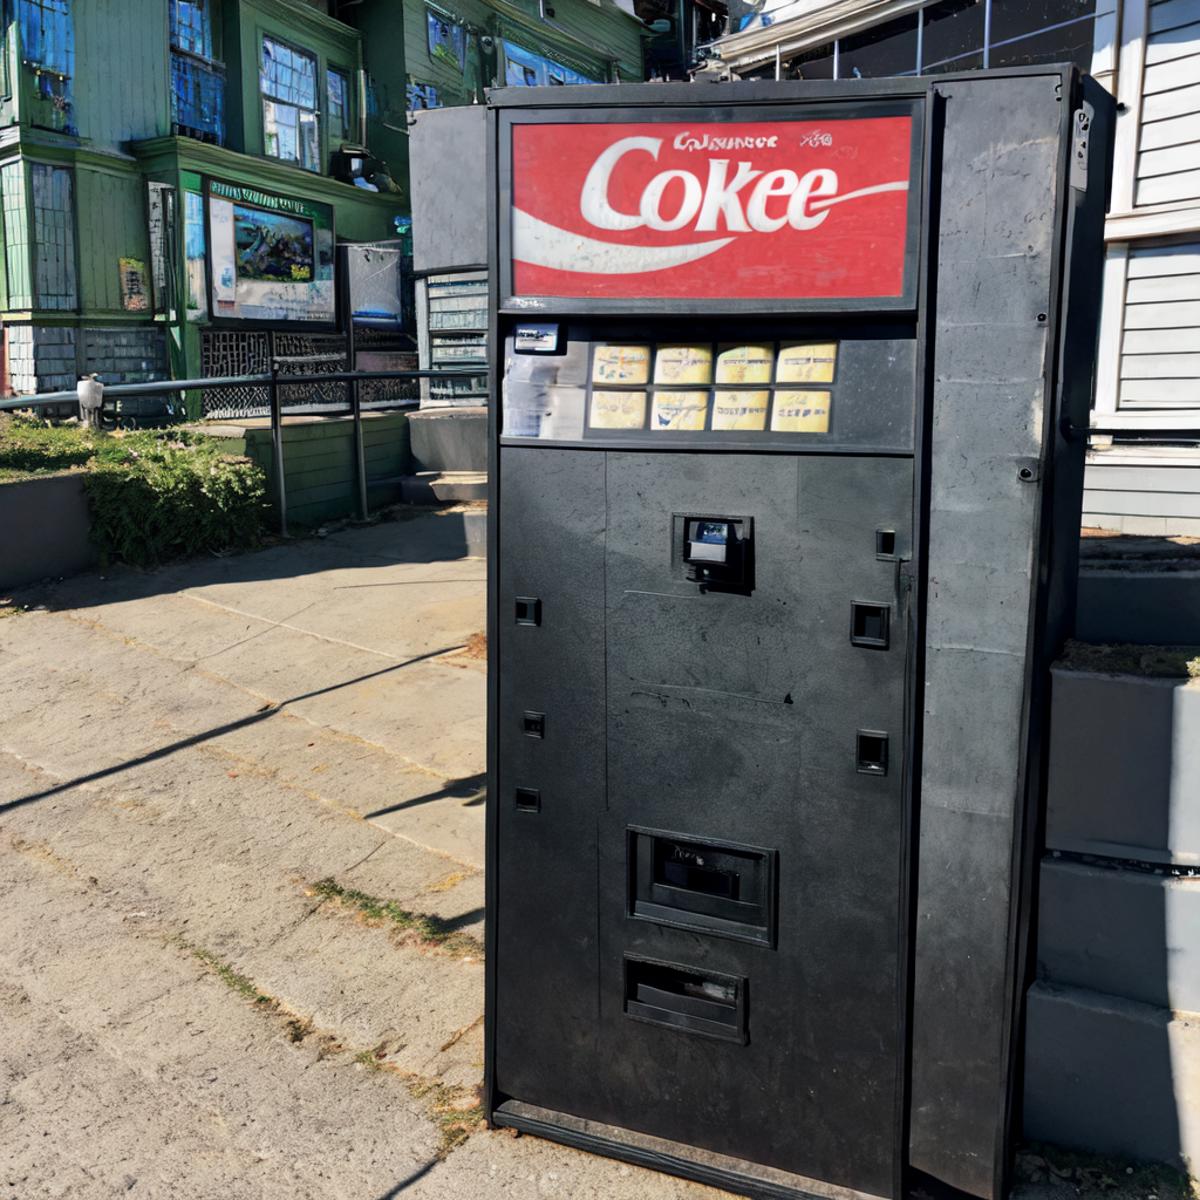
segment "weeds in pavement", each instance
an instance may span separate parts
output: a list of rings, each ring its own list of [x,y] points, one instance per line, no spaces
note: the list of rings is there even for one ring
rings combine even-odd
[[[351,1055],[353,1063],[368,1070],[387,1073],[401,1080],[413,1098],[424,1103],[439,1132],[438,1158],[444,1158],[483,1125],[483,1112],[479,1091],[446,1084],[438,1080],[406,1072],[387,1060],[386,1043],[372,1049],[363,1049]],[[331,1054],[346,1053],[347,1047],[333,1034],[316,1030],[310,1017],[297,1015],[289,1010],[276,998],[262,991],[253,981],[207,950],[178,937],[177,944],[215,974],[231,991],[253,1003],[255,1009],[281,1020],[284,1033],[292,1043],[301,1043],[313,1038],[318,1047],[318,1058]]]
[[[309,893],[353,911],[369,922],[382,925],[389,925],[410,936],[416,941],[454,957],[483,958],[483,944],[475,937],[455,930],[450,923],[436,916],[411,912],[394,901],[381,899],[358,890],[344,887],[330,877],[315,883],[308,889]]]
[[[443,1159],[481,1127],[484,1119],[482,1101],[478,1089],[470,1090],[445,1084],[437,1080],[409,1074],[399,1070],[385,1060],[386,1046],[381,1046],[374,1051],[364,1050],[355,1056],[355,1062],[366,1069],[397,1074],[402,1078],[411,1096],[426,1104],[439,1129],[438,1157]]]
[[[215,975],[232,990],[257,1005],[263,1005],[277,1011],[279,1007],[278,1001],[273,997],[260,991],[251,979],[240,973],[206,949],[181,940],[180,945],[186,950],[212,970]]]

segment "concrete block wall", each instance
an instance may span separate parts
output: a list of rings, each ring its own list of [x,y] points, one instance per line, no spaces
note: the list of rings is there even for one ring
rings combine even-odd
[[[48,326],[13,324],[8,327],[8,358],[12,385],[16,393],[73,391],[81,374],[96,372],[106,383],[151,381],[165,377],[167,370],[165,338],[161,329],[150,326],[97,327],[80,330],[70,326]]]
[[[74,389],[77,382],[77,330],[68,326],[41,326],[13,324],[7,328],[9,372],[15,393],[31,393]]]
[[[1037,979],[1027,1000],[1025,1103],[1025,1135],[1032,1139],[1166,1163],[1200,1176],[1200,814],[1200,680],[1081,670],[1060,663],[1052,672],[1051,727],[1044,859],[1040,869]]]

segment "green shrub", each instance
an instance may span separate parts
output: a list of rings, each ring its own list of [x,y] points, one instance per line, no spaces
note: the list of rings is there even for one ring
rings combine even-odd
[[[259,540],[266,512],[266,479],[262,470],[248,459],[226,456],[217,440],[184,430],[101,433],[79,425],[54,425],[35,418],[0,415],[0,482],[83,467],[87,472],[84,482],[92,518],[91,536],[104,560],[120,560],[147,567],[175,557],[250,547]]]
[[[26,476],[56,473],[86,464],[95,452],[96,436],[86,427],[75,425],[53,425],[37,419],[0,414],[0,482]]]
[[[262,469],[247,459],[224,456],[215,440],[177,432],[137,433],[99,439],[92,468],[84,482],[92,515],[92,539],[103,557],[148,566],[176,557],[250,547],[258,542],[266,512],[266,480]]]

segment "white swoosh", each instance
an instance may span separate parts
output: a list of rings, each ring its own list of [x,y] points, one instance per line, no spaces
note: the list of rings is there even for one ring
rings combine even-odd
[[[811,210],[825,209],[831,206],[852,199],[874,194],[898,191],[907,191],[909,186],[908,180],[873,185],[829,198],[819,199],[810,199],[807,207]]]
[[[732,237],[719,238],[701,243],[653,247],[612,243],[578,234],[554,226],[514,207],[512,230],[514,259],[532,266],[602,275],[644,273],[672,268],[700,259],[719,250],[733,241]]]

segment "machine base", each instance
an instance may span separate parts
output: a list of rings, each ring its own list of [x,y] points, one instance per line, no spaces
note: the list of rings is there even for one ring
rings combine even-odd
[[[492,1127],[507,1127],[576,1148],[681,1177],[746,1196],[776,1200],[884,1200],[871,1194],[841,1187],[774,1168],[680,1144],[638,1132],[587,1120],[511,1099],[497,1106],[490,1118]]]

